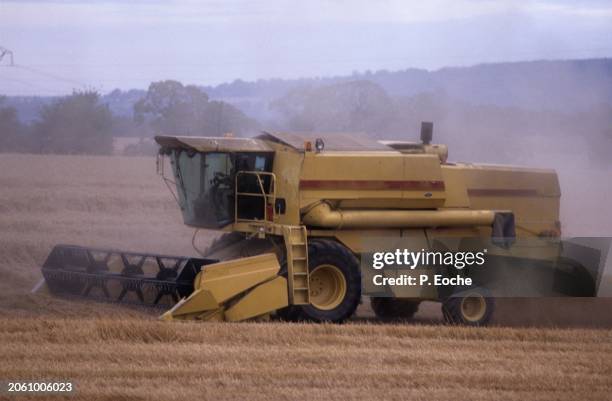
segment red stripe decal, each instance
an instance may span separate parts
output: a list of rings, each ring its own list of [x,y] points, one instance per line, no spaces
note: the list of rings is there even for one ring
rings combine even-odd
[[[300,189],[323,190],[444,190],[445,186],[443,181],[395,181],[373,180],[300,180]]]

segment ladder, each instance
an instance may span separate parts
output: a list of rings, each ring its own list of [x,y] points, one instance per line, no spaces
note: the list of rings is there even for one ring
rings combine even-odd
[[[305,226],[283,226],[283,235],[286,248],[287,275],[289,294],[289,304],[298,305],[306,305],[310,303],[309,296],[308,248],[307,241],[307,232]]]

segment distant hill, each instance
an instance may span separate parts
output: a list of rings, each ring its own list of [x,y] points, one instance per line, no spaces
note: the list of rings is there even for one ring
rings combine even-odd
[[[410,96],[425,92],[437,92],[478,105],[495,105],[505,107],[515,107],[528,110],[583,111],[598,105],[612,105],[612,59],[588,59],[584,60],[538,61],[486,64],[467,67],[449,67],[434,71],[411,69],[391,72],[383,71],[358,73],[347,76],[292,80],[261,80],[254,82],[237,81],[212,87],[205,87],[206,92],[213,98],[233,99],[237,102],[243,101],[255,109],[253,102],[257,100],[265,102],[282,96],[292,89],[303,86],[319,86],[354,80],[369,80],[379,85],[392,97]]]
[[[534,111],[551,110],[572,112],[577,111],[585,111],[600,104],[612,105],[612,59],[598,59],[594,60],[550,61],[539,61],[480,65],[464,68],[446,68],[428,74],[430,88],[446,92],[449,96],[462,99],[475,104],[482,104],[521,108]],[[401,74],[396,77],[379,83],[392,95],[405,95],[414,84],[414,80]]]
[[[283,97],[292,90],[300,88],[312,88],[349,81],[364,80],[370,81],[382,87],[390,97],[408,97],[423,93],[432,93],[477,105],[519,108],[530,111],[544,111],[577,112],[612,106],[612,59],[587,59],[580,60],[538,61],[486,64],[464,67],[449,67],[434,71],[411,69],[399,71],[383,71],[356,73],[345,76],[288,80],[274,79],[249,82],[238,80],[220,85],[202,87],[211,98],[224,100],[233,104],[251,117],[265,122],[274,119],[275,115],[269,106],[275,100]],[[132,106],[146,91],[133,89],[128,91],[116,90],[104,95],[103,99],[116,115],[131,116]],[[21,120],[30,121],[35,118],[38,109],[52,97],[8,97],[4,103],[16,108]]]

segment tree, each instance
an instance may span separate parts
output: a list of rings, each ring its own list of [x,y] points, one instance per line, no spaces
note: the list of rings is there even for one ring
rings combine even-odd
[[[75,92],[71,95],[59,99],[42,109],[40,115],[40,121],[35,125],[34,134],[37,144],[38,150],[43,153],[84,154],[110,154],[113,148],[112,139],[112,131],[113,117],[107,105],[100,103],[100,97],[98,93],[90,91]]]
[[[149,87],[145,97],[139,100],[134,106],[134,118],[140,122],[148,121],[153,127],[156,134],[168,134],[194,136],[219,136],[230,132],[240,136],[256,129],[256,124],[239,110],[228,103],[217,101],[210,101],[207,94],[198,87],[191,85],[184,85],[177,81],[167,80],[168,81],[153,82]]]
[[[16,109],[12,107],[2,107],[2,105],[4,98],[0,96],[0,151],[7,152],[20,150],[23,141],[24,129],[18,118]]]

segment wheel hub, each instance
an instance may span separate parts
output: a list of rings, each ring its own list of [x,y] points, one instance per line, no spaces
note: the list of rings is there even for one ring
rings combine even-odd
[[[485,298],[480,294],[469,294],[461,300],[461,312],[464,318],[468,321],[472,322],[476,322],[482,319],[486,312],[487,307]]]
[[[343,273],[338,267],[328,264],[317,266],[317,267],[310,272],[310,278],[309,282],[310,290],[310,300],[312,305],[317,308],[323,310],[331,310],[341,304],[346,294],[347,286],[346,280]]]

